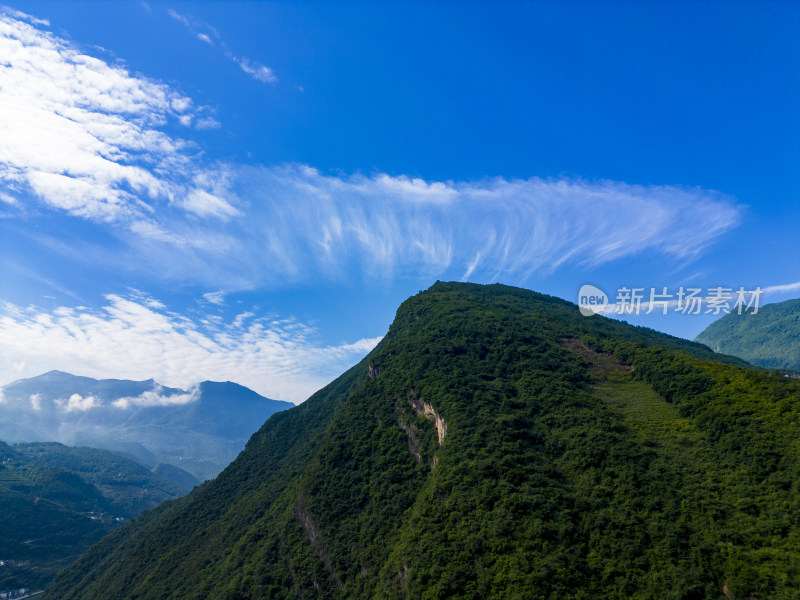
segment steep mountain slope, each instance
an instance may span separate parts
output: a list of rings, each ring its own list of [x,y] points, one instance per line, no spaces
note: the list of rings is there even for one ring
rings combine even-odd
[[[694,340],[708,346],[717,351],[737,356],[762,367],[800,371],[800,298],[761,306],[757,313],[745,312],[740,315],[733,311],[712,323]]]
[[[256,428],[275,412],[291,408],[294,404],[268,399],[245,387],[231,382],[203,382],[190,391],[164,387],[153,381],[99,380],[52,371],[37,377],[16,381],[0,389],[0,438],[10,442],[55,441],[67,444],[102,448],[123,453],[150,467],[163,462],[181,468],[200,480],[212,478],[236,457]]]
[[[57,443],[37,443],[10,445],[0,442],[0,558],[4,563],[0,569],[0,591],[22,587],[39,588],[53,577],[57,571],[95,542],[122,523],[166,500],[180,497],[186,490],[150,472],[140,464],[107,451],[88,448],[70,448]]]
[[[513,287],[441,283],[403,303],[386,337],[366,359],[297,408],[272,416],[223,474],[182,499],[161,506],[100,542],[58,577],[46,595],[48,599],[311,598],[675,598],[797,598],[800,585],[800,383],[747,367],[723,365],[703,346],[599,317],[583,318],[573,304]]]
[[[165,463],[160,463],[151,470],[155,475],[176,485],[182,490],[186,492],[190,491],[195,487],[201,483],[200,481],[189,473],[173,465]]]

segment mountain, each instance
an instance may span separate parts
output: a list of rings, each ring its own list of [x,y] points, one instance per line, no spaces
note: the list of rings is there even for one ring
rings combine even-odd
[[[185,492],[191,491],[195,487],[201,483],[199,480],[189,473],[173,465],[165,463],[160,463],[151,470],[155,475],[176,485]]]
[[[183,495],[187,490],[149,471],[138,463],[107,451],[90,448],[67,447],[57,443],[34,443],[10,445],[0,441],[0,563],[0,591],[23,588],[40,588],[52,579],[56,571],[75,558],[92,544],[124,522],[165,501]]]
[[[290,403],[268,399],[245,387],[231,382],[204,382],[189,391],[161,386],[154,381],[100,380],[53,371],[40,376],[11,383],[2,388],[0,398],[0,438],[10,442],[49,441],[108,449],[136,459],[151,468],[159,463],[170,464],[185,471],[198,480],[212,479],[239,453],[256,428],[274,413],[295,406]]]
[[[271,416],[223,473],[179,500],[159,506],[98,543],[59,576],[45,594],[47,600],[318,598],[522,598],[603,599],[798,598],[800,589],[800,381],[776,376],[697,344],[599,316],[583,317],[574,304],[518,288],[439,282],[401,305],[385,339],[361,362],[297,407]]]
[[[695,340],[708,346],[719,352],[737,356],[753,364],[768,368],[790,370],[800,372],[800,298],[761,306],[757,312],[729,313],[709,325]]]

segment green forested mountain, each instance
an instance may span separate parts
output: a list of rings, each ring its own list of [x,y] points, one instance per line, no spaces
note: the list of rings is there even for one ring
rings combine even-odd
[[[298,407],[272,416],[225,471],[182,499],[161,505],[102,540],[59,576],[45,596],[53,600],[324,598],[672,599],[731,598],[786,599],[800,597],[800,384],[713,353],[703,346],[600,317],[583,317],[569,302],[506,286],[440,283],[403,303],[385,339],[359,364]]]
[[[800,372],[800,298],[761,306],[757,313],[745,312],[740,315],[735,312],[729,313],[709,325],[695,340],[706,345],[719,352],[737,356],[753,364],[768,368],[786,369]]]
[[[166,500],[181,496],[187,490],[151,472],[140,464],[107,451],[90,448],[68,447],[58,443],[33,443],[10,445],[0,441],[0,570],[0,591],[24,587],[36,589],[50,581],[57,571],[83,552],[92,544],[124,522]]]

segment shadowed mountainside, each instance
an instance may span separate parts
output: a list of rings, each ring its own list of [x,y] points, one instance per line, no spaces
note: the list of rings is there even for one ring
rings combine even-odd
[[[4,564],[0,568],[0,591],[25,587],[34,589],[42,587],[62,568],[100,538],[143,511],[185,494],[190,489],[150,471],[138,463],[104,450],[79,447],[68,447],[58,443],[31,443],[11,445],[0,442],[0,557]]]

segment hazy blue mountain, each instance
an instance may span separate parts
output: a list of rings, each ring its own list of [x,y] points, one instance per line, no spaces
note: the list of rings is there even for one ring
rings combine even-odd
[[[152,472],[137,462],[104,450],[66,446],[53,442],[9,445],[0,441],[0,561],[5,562],[0,569],[0,591],[25,587],[39,589],[52,578],[57,570],[69,563],[93,543],[123,523],[167,500],[182,496],[188,489]]]
[[[241,450],[252,433],[273,413],[293,407],[291,403],[271,400],[235,383],[206,381],[189,390],[164,387],[154,381],[98,380],[52,370],[40,376],[11,383],[3,387],[0,408],[0,438],[12,442],[49,441],[107,449],[135,459],[151,468],[160,463],[171,464],[182,469],[201,481],[216,476]]]
[[[800,299],[793,299],[782,302],[770,304],[760,307],[757,313],[745,312],[741,315],[731,312],[712,323],[694,340],[704,344],[716,351],[739,357],[755,365],[770,368],[800,371]]]

